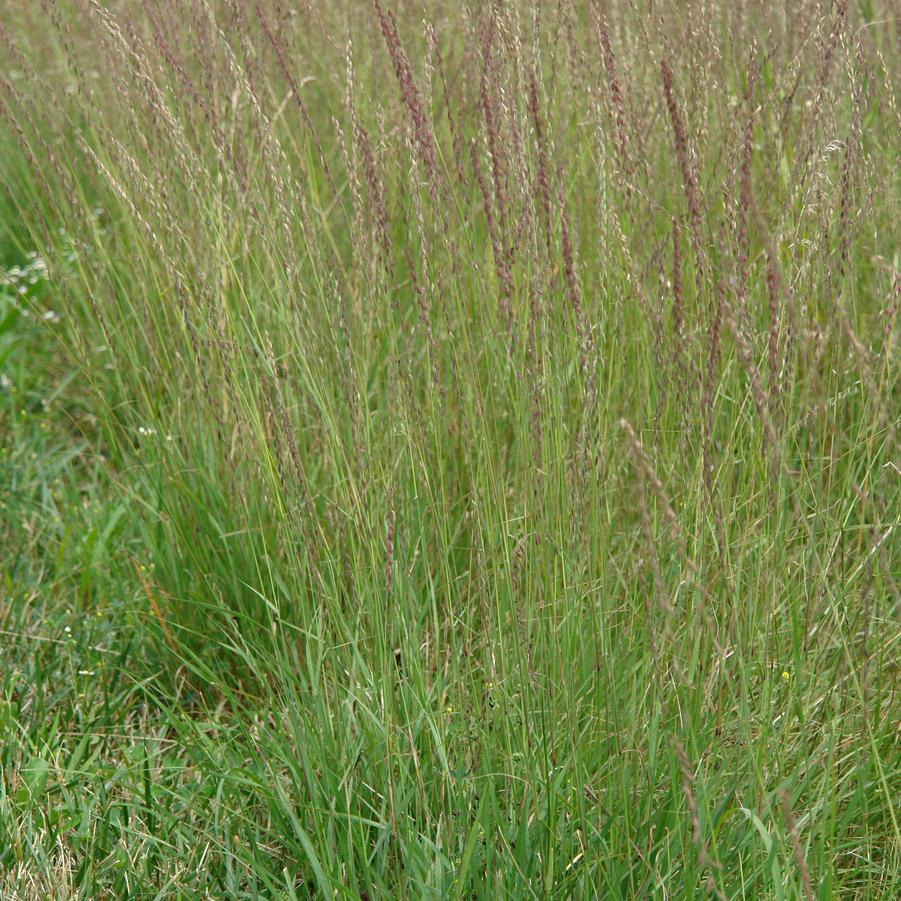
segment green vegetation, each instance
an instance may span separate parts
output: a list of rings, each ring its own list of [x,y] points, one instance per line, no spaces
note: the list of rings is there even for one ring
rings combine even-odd
[[[797,3],[767,9],[725,3],[333,2],[157,2],[26,0],[0,26],[0,427],[0,894],[4,899],[87,898],[896,898],[901,891],[901,642],[897,334],[899,276],[899,26],[890,3]]]

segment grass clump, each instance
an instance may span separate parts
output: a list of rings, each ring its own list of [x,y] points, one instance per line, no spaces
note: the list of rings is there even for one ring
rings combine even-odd
[[[898,74],[888,7],[808,4],[777,11],[765,23],[730,4],[402,4],[310,3],[299,16],[274,3],[127,4],[53,0],[27,4],[0,31],[9,66],[0,83],[6,237],[0,320],[6,522],[3,613],[10,636],[4,721],[15,736],[4,753],[0,866],[8,891],[30,896],[333,897],[893,897],[901,875],[898,671],[897,236]]]

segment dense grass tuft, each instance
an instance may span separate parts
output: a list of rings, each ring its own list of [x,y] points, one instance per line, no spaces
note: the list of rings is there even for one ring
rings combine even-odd
[[[572,3],[304,2],[296,12],[277,2],[23,2],[0,25],[0,204],[0,578],[4,676],[0,701],[0,893],[5,897],[675,898],[894,898],[901,888],[899,643],[901,639],[897,347],[899,199],[898,27],[890,4]]]

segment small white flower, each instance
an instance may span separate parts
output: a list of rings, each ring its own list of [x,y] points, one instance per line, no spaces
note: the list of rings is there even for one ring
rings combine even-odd
[[[60,317],[58,313],[52,310],[46,310],[42,316],[43,320],[48,322],[52,324],[56,324],[60,322]]]

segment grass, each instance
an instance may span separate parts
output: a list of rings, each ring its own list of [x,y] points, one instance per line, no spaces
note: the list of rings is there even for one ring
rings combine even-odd
[[[0,895],[12,898],[841,898],[894,898],[901,889],[897,410],[898,156],[896,29],[888,4],[803,4],[775,8],[763,23],[752,9],[728,4],[560,4],[313,3],[294,16],[277,4],[130,4],[51,0],[22,3],[0,32],[7,68],[0,76],[0,418],[0,723]]]

